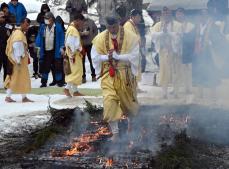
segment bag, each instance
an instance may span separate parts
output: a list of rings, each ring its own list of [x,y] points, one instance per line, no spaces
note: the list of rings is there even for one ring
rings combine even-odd
[[[9,75],[9,76],[13,74],[13,65],[9,60],[7,57],[7,75]]]
[[[64,74],[67,75],[71,74],[71,70],[70,63],[68,56],[66,54],[62,57],[64,58],[63,63],[64,70]]]

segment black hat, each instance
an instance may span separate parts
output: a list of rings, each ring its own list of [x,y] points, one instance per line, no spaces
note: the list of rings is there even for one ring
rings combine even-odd
[[[1,5],[1,10],[3,10],[5,8],[9,8],[8,5],[8,3],[7,5],[4,1]]]
[[[105,20],[107,25],[111,25],[118,24],[119,21],[117,17],[113,15],[109,15],[111,16],[106,16]]]
[[[130,13],[130,16],[134,16],[141,15],[141,11],[136,9],[132,9]]]

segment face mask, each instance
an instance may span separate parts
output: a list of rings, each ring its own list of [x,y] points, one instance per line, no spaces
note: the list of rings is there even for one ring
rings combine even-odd
[[[84,18],[88,18],[88,14],[83,14]]]
[[[44,22],[46,25],[49,25],[50,23],[48,19],[45,19]]]
[[[112,34],[112,37],[110,38],[115,39],[117,38],[117,34]]]

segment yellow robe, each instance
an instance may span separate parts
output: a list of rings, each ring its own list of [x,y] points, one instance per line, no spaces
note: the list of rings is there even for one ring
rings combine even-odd
[[[28,68],[28,64],[29,56],[27,52],[27,48],[28,49],[26,37],[22,31],[18,29],[16,29],[11,35],[7,41],[6,54],[7,55],[9,60],[13,65],[13,71],[12,75],[7,75],[7,76],[4,83],[5,88],[13,90],[12,91],[12,92],[20,94],[25,94],[31,91],[31,84],[29,72]],[[24,43],[24,47],[25,55],[26,56],[22,57],[20,66],[17,65],[12,54],[13,54],[13,43],[18,41],[22,41]]]
[[[104,98],[103,102],[104,108],[103,116],[104,114],[104,120],[109,121],[107,122],[113,121],[120,120],[123,115],[129,116],[137,114],[138,110],[138,103],[136,95],[136,80],[135,76],[131,73],[130,63],[121,61],[117,62],[117,69],[115,77],[110,77],[109,73],[107,72],[109,68],[109,63],[105,62],[102,63],[102,72],[101,70],[102,76],[101,83],[102,93]],[[122,48],[119,54],[125,54],[129,53],[132,48],[138,43],[137,38],[134,34],[124,29],[124,36]],[[96,38],[93,41],[93,45],[96,49],[97,52],[101,55],[107,55],[108,53],[106,46],[106,40],[107,30],[94,37]],[[109,49],[114,49],[112,42],[110,32],[109,35]],[[120,46],[120,30],[117,39]]]
[[[82,60],[82,56],[80,52],[81,51],[77,51],[74,55],[75,61],[74,63],[70,61],[71,74],[65,76],[65,79],[66,83],[70,83],[76,85],[80,85],[82,83],[83,67]],[[76,37],[80,39],[80,34],[78,30],[71,24],[68,28],[66,32],[66,39],[68,36],[72,36]],[[71,57],[72,53],[68,47],[66,47],[66,52],[68,57]]]
[[[140,46],[141,44],[141,37],[139,33],[138,29],[134,23],[133,24],[131,20],[130,20],[126,22],[123,27],[125,27],[123,28],[133,33],[137,36]],[[137,80],[140,81],[141,79],[141,57],[139,57],[139,61],[138,72]]]
[[[170,48],[165,48],[161,47],[159,52],[160,66],[160,77],[159,84],[162,86],[167,86],[175,81],[178,81],[178,79],[174,79],[174,75],[176,75],[176,77],[179,77],[179,69],[181,66],[181,58],[178,53],[172,52],[174,51]],[[179,22],[173,21],[172,22],[171,27],[169,31],[178,33],[182,33],[182,26]],[[162,27],[162,22],[159,22],[155,24],[152,29],[152,32],[161,32],[163,28]],[[171,39],[167,39],[168,43],[171,44],[172,44],[173,41]],[[166,40],[162,38],[162,40]]]

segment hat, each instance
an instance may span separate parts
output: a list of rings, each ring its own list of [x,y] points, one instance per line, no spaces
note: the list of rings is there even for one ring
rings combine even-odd
[[[0,11],[0,17],[4,17],[5,16],[3,11]]]
[[[117,24],[119,20],[118,19],[115,15],[109,15],[111,16],[106,16],[105,21],[106,19],[106,24],[108,25],[112,25]]]
[[[51,19],[49,18],[55,19],[54,14],[53,16],[52,12],[47,12],[46,14],[45,12],[44,18],[47,19]]]
[[[140,11],[136,9],[132,9],[130,12],[130,16],[134,16],[141,15],[141,11]]]
[[[5,8],[9,8],[8,3],[7,5],[4,1],[1,5],[0,9],[3,10]]]

